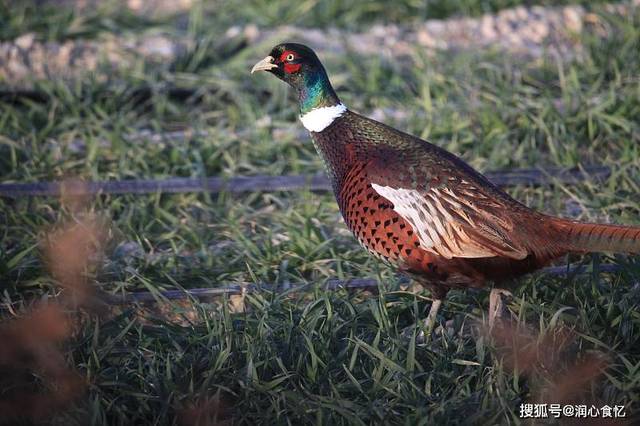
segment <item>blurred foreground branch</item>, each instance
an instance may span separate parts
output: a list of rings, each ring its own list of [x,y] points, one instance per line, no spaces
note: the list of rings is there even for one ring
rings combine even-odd
[[[81,184],[75,183],[75,194],[65,194],[61,202],[74,212],[75,221],[60,226],[47,234],[42,244],[44,255],[51,273],[61,288],[61,296],[52,301],[38,302],[24,312],[17,313],[10,309],[13,318],[0,324],[0,424],[25,421],[36,422],[51,420],[54,414],[66,408],[84,392],[86,385],[82,376],[67,365],[62,345],[73,333],[72,315],[78,306],[90,307],[88,303],[91,291],[87,281],[87,274],[97,260],[106,232],[93,215],[80,211],[87,200]]]

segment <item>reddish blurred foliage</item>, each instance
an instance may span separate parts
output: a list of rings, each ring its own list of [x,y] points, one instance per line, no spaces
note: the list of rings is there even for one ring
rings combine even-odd
[[[178,418],[182,426],[225,426],[233,424],[229,407],[220,396],[219,390],[214,396],[206,396],[198,399],[196,402],[188,404],[184,409],[178,411]]]
[[[72,212],[79,212],[83,210],[90,200],[91,196],[91,192],[87,188],[86,183],[80,180],[72,178],[68,178],[61,182],[60,189],[60,202],[63,207]]]
[[[583,391],[588,390],[592,382],[601,376],[608,365],[607,359],[600,355],[593,354],[589,354],[573,364],[569,370],[557,375],[554,379],[551,386],[543,389],[540,399],[552,401],[562,404],[575,403],[580,403]]]
[[[0,328],[0,366],[0,423],[15,419],[42,420],[59,410],[63,409],[83,392],[85,385],[83,379],[76,373],[67,367],[64,357],[58,346],[68,337],[71,329],[67,316],[58,304],[35,307],[27,316],[3,324]]]
[[[511,371],[517,371],[529,377],[533,397],[531,402],[551,404],[587,404],[598,403],[601,407],[605,402],[594,401],[589,395],[593,385],[601,377],[608,366],[608,360],[604,354],[592,352],[576,356],[576,334],[563,326],[540,336],[529,328],[515,326],[506,322],[499,322],[489,333],[499,354],[501,354],[505,367]]]
[[[48,266],[52,274],[63,288],[69,292],[68,296],[73,297],[75,303],[81,304],[86,302],[91,288],[86,281],[86,273],[101,247],[100,243],[104,238],[104,233],[94,218],[89,218],[58,231],[49,234],[45,243],[45,254]]]
[[[15,366],[21,365],[23,361],[22,356],[27,352],[37,358],[47,344],[60,342],[67,337],[69,330],[69,325],[66,317],[57,305],[50,305],[35,309],[28,317],[15,320],[3,325],[0,329],[0,341],[10,343],[0,346],[0,363],[6,364],[10,362],[19,363]]]
[[[93,217],[81,219],[48,234],[43,245],[47,264],[52,274],[63,289],[61,296],[45,303],[37,302],[25,313],[0,325],[0,424],[11,424],[15,422],[38,422],[50,419],[58,412],[66,408],[84,392],[86,385],[83,378],[67,365],[61,346],[73,333],[73,317],[76,313],[70,308],[81,306],[88,300],[90,289],[87,283],[86,274],[99,251],[105,232]],[[77,212],[86,200],[82,195],[82,187],[76,184],[72,199],[66,196],[61,201],[68,204]]]
[[[566,328],[555,329],[552,333],[545,334],[542,338],[531,330],[527,328],[517,327],[505,322],[500,322],[489,332],[496,347],[502,355],[506,368],[519,371],[526,374],[535,371],[552,372],[560,361],[561,351],[575,340],[575,335]]]

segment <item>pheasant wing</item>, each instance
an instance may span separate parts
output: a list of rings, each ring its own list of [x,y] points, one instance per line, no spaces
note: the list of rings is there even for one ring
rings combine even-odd
[[[422,169],[410,159],[406,162],[392,161],[386,159],[382,161],[373,161],[368,169],[369,178],[372,186],[377,193],[392,203],[396,212],[412,226],[419,239],[422,249],[447,258],[479,258],[503,256],[515,259],[524,259],[529,252],[522,242],[514,238],[514,224],[507,213],[506,207],[481,186],[492,185],[488,182],[477,182],[481,175],[461,176],[449,172],[454,171],[439,163],[420,176],[419,170],[427,170],[422,163]]]

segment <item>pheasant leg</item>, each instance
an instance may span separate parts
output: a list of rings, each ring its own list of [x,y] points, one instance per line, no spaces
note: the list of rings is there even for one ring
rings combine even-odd
[[[423,321],[423,331],[422,329],[416,338],[420,341],[424,341],[426,336],[430,336],[432,334],[437,318],[437,314],[442,303],[442,299],[434,299],[431,306],[429,313]]]
[[[514,297],[510,291],[503,289],[494,287],[490,293],[489,320],[489,327],[492,329],[496,323],[496,319],[502,319],[506,318],[509,314],[507,307],[507,299]]]

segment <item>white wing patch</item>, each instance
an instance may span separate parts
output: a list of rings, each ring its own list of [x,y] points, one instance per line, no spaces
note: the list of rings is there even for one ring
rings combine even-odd
[[[320,107],[312,110],[304,114],[299,117],[303,125],[308,131],[315,132],[320,132],[330,125],[337,118],[343,115],[347,110],[346,106],[341,103],[337,105],[326,107]]]
[[[475,258],[494,257],[498,255],[505,255],[519,259],[526,257],[527,253],[524,249],[517,247],[507,241],[494,229],[475,222],[467,212],[473,213],[493,222],[500,228],[508,228],[509,224],[494,215],[480,210],[470,201],[457,196],[451,190],[433,188],[425,193],[410,189],[396,188],[375,184],[371,184],[376,192],[393,203],[395,211],[411,225],[418,238],[423,249],[449,259],[454,257],[467,258]],[[480,234],[485,241],[477,241]]]

